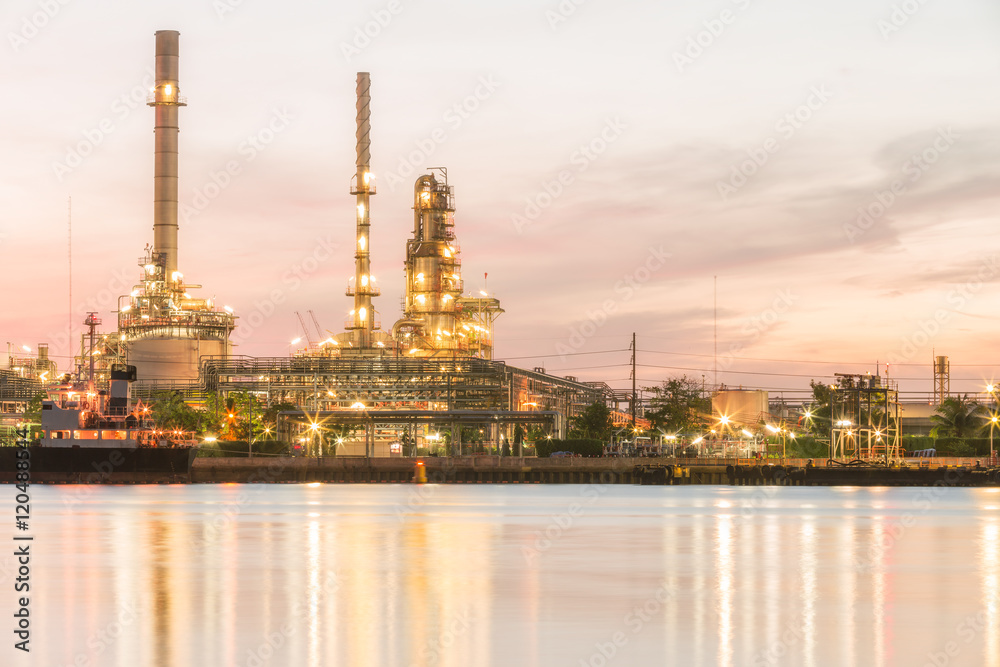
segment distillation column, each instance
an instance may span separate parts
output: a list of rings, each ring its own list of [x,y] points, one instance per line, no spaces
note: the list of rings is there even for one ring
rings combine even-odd
[[[370,171],[370,75],[366,72],[358,72],[356,90],[357,97],[356,162],[357,170],[351,191],[356,197],[356,265],[353,286],[348,288],[347,295],[354,297],[353,322],[348,328],[353,332],[352,340],[354,347],[364,349],[373,347],[373,332],[375,328],[375,316],[371,298],[379,294],[370,272],[370,196],[375,194],[375,187]]]

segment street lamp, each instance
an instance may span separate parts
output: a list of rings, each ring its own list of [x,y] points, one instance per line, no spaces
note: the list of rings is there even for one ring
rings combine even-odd
[[[990,465],[993,465],[994,461],[993,430],[998,421],[998,417],[995,415],[991,417],[990,424]]]

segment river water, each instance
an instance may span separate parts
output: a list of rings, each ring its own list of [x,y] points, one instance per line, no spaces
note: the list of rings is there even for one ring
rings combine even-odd
[[[681,487],[569,485],[313,485],[33,486],[29,657],[12,648],[15,564],[9,548],[2,559],[0,609],[6,620],[0,664],[62,666],[419,666],[744,665],[847,666],[1000,665],[1000,489]]]

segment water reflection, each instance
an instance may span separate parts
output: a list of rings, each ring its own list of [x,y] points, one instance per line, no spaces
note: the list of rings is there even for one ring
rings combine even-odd
[[[571,514],[586,486],[438,487],[432,496],[414,504],[413,487],[384,485],[267,486],[92,488],[75,507],[61,502],[72,487],[39,488],[36,544],[33,663],[15,655],[13,664],[86,664],[136,667],[305,665],[450,667],[629,664],[762,665],[921,665],[955,639],[962,652],[951,664],[1000,664],[1000,509],[989,490],[949,489],[925,508],[914,489],[854,490],[789,488],[762,495],[759,489],[716,487],[604,487],[598,499]],[[982,621],[967,642],[960,624],[969,617]]]

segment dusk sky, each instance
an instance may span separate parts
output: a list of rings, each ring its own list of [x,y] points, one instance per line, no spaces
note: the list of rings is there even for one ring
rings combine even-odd
[[[981,392],[987,380],[1000,378],[995,336],[1000,318],[1000,5],[990,0],[845,0],[835,3],[753,0],[688,3],[627,0],[472,3],[421,0],[349,3],[183,0],[156,3],[8,0],[0,6],[3,158],[0,162],[0,257],[5,285],[0,321],[1,342],[51,345],[61,367],[69,369],[67,327],[72,319],[76,346],[87,310],[97,310],[112,330],[118,301],[140,277],[136,261],[152,238],[153,111],[143,103],[151,83],[156,29],[180,30],[180,91],[190,102],[180,113],[180,270],[240,316],[236,354],[282,356],[302,333],[294,313],[313,310],[324,328],[339,333],[352,303],[343,293],[353,269],[355,74],[367,70],[372,80],[372,164],[379,190],[372,203],[372,265],[383,295],[375,300],[384,330],[399,318],[405,244],[412,229],[412,183],[427,167],[446,166],[457,196],[456,224],[467,290],[495,293],[506,311],[496,325],[496,357],[517,365],[626,387],[631,333],[638,332],[640,386],[683,373],[713,383],[713,281],[717,275],[718,382],[790,392],[838,372],[865,372],[889,361],[909,399],[925,398],[931,390],[931,350],[951,357],[953,391]],[[68,295],[67,198],[73,210],[73,298]]]

